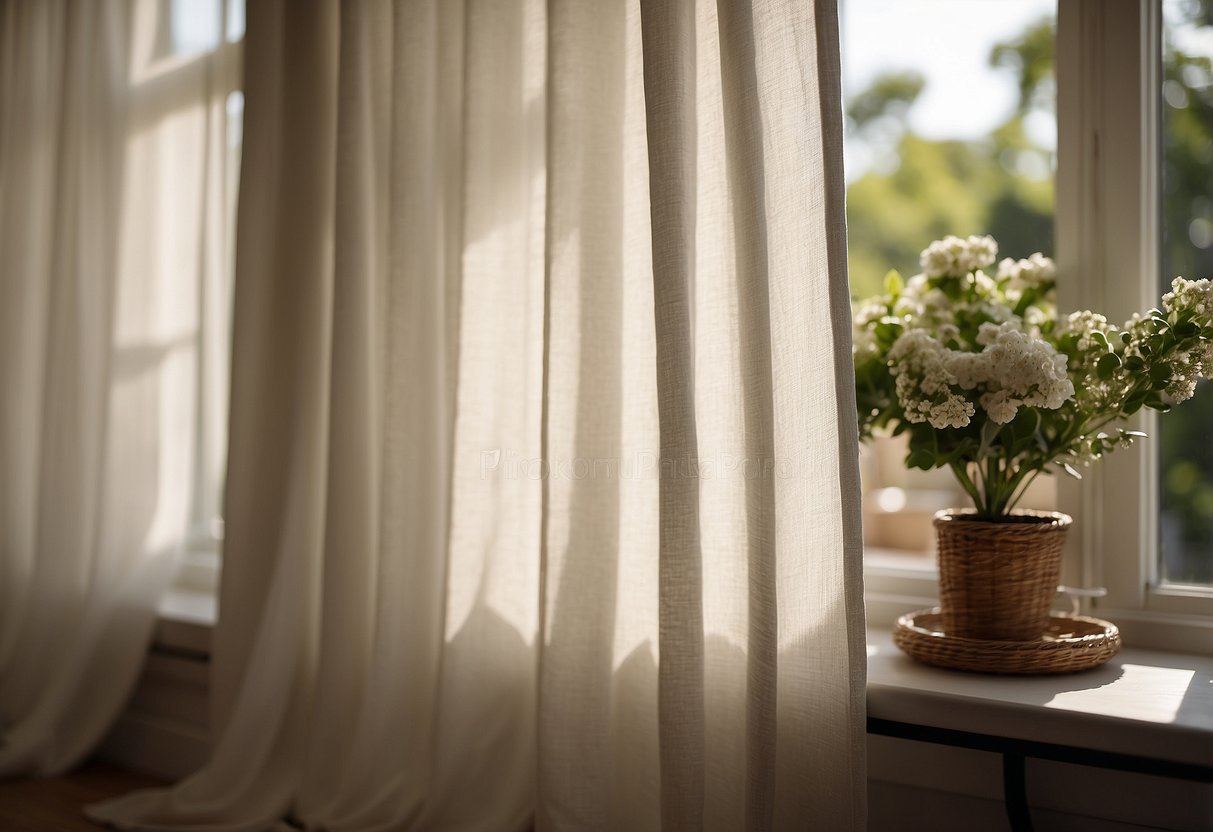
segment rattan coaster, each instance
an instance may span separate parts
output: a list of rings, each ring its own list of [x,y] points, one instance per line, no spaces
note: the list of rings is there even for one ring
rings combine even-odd
[[[1074,672],[1095,667],[1107,661],[1119,651],[1121,644],[1120,630],[1112,623],[1091,617],[1051,615],[1048,627],[1037,641],[990,641],[947,636],[942,630],[940,608],[916,611],[902,616],[894,629],[894,642],[902,650],[917,660],[939,667],[989,673],[1016,674],[1041,674]]]

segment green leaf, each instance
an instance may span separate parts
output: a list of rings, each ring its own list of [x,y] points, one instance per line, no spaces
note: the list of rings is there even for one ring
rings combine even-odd
[[[904,288],[904,282],[899,272],[895,269],[889,271],[884,278],[884,288],[886,293],[896,298],[900,295]]]
[[[892,345],[897,339],[904,328],[900,322],[892,318],[885,318],[875,325],[874,330],[876,336],[879,342],[886,346]]]
[[[1001,437],[1008,456],[1015,457],[1044,441],[1040,431],[1043,421],[1040,411],[1033,407],[1022,407],[1018,412],[1013,420],[1002,427]]]
[[[1128,371],[1136,373],[1145,368],[1145,362],[1140,356],[1132,355],[1124,359],[1123,365]]]
[[[906,459],[906,466],[913,469],[930,470],[934,467],[935,455],[928,450],[924,449],[918,449],[911,452]]]
[[[992,420],[988,420],[981,423],[980,442],[977,454],[978,458],[984,458],[988,453],[995,439],[1003,427]]]
[[[1119,356],[1114,353],[1107,353],[1100,358],[1096,366],[1097,374],[1101,380],[1106,380],[1110,378],[1121,365],[1121,360]]]

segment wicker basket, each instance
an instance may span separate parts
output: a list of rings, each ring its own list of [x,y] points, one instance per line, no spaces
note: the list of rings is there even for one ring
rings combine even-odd
[[[948,510],[937,513],[934,520],[938,543],[942,628],[951,637],[996,641],[1037,641],[1049,623],[1049,610],[1059,581],[1062,550],[1072,518],[1061,513],[1017,510],[1004,521],[995,522],[977,519],[973,510]]]
[[[942,616],[937,608],[908,614],[900,618],[894,631],[894,642],[901,649],[915,659],[934,666],[969,671],[1008,674],[1044,674],[1077,672],[1101,665],[1117,654],[1121,645],[1121,637],[1115,625],[1099,619],[1083,616],[1051,616],[1041,634],[1033,641],[985,641],[952,637],[942,630]]]

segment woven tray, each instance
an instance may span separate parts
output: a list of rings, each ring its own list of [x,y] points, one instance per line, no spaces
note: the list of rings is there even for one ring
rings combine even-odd
[[[898,621],[893,633],[895,645],[915,659],[938,667],[989,673],[1014,674],[1041,674],[1074,672],[1098,666],[1114,656],[1120,650],[1121,640],[1118,628],[1111,623],[1091,617],[1051,615],[1046,631],[1035,641],[988,641],[947,636],[942,630],[940,608],[934,608],[904,615]]]

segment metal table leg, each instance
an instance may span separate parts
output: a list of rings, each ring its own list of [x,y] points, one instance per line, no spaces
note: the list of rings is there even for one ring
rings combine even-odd
[[[1025,759],[1021,754],[1003,753],[1003,777],[1004,801],[1008,819],[1013,832],[1031,832],[1032,828],[1031,817],[1026,794]]]

